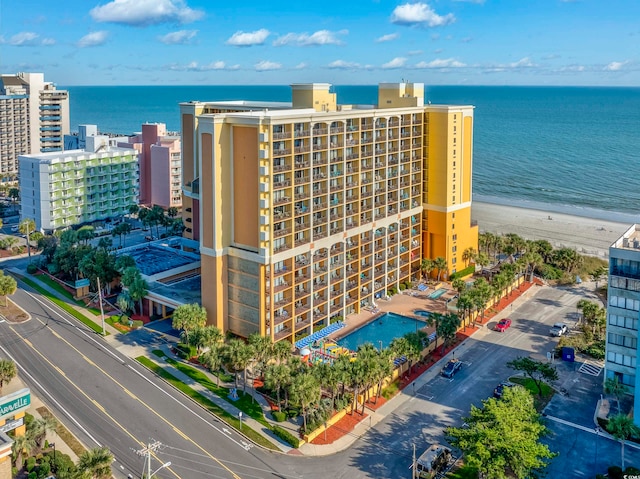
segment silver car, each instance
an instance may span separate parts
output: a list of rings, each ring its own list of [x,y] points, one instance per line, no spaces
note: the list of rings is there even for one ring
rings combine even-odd
[[[555,323],[550,330],[550,335],[552,336],[559,337],[565,335],[568,331],[568,327],[566,324],[562,323]]]

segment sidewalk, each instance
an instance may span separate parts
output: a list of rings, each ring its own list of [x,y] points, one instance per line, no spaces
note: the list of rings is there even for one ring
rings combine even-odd
[[[537,282],[523,290],[514,293],[491,312],[487,311],[484,321],[477,320],[478,327],[464,334],[465,338],[454,346],[447,349],[444,355],[437,354],[433,357],[436,361],[430,363],[426,370],[416,377],[412,377],[401,386],[405,387],[395,396],[374,410],[366,406],[367,417],[356,425],[353,430],[329,444],[317,444],[305,443],[297,449],[292,448],[274,435],[274,433],[254,419],[243,415],[243,422],[262,435],[278,447],[282,453],[299,454],[310,456],[327,456],[344,450],[349,447],[390,414],[413,397],[413,391],[417,391],[437,376],[441,368],[454,355],[456,350],[464,345],[467,339],[473,334],[484,329],[490,319],[497,320],[507,316],[510,311],[509,304],[518,305],[530,295],[530,289],[543,285]],[[144,356],[199,393],[233,416],[238,417],[239,409],[229,402],[216,395],[160,358],[150,353],[149,348],[123,341],[124,335],[106,323],[106,330],[111,334],[105,339],[126,356],[133,358]],[[83,315],[99,324],[101,318],[71,301],[60,293],[41,282],[34,276],[28,275],[25,270],[13,267],[10,271],[28,278],[56,297],[66,302]],[[254,399],[260,403],[266,419],[269,423],[287,430],[297,437],[299,426],[289,421],[277,422],[270,419],[271,407],[266,399],[259,393],[247,385]],[[168,357],[181,361],[173,353],[167,343],[159,347]],[[188,364],[195,367],[215,382],[216,377],[203,368]],[[165,336],[156,332],[152,332],[160,336]]]

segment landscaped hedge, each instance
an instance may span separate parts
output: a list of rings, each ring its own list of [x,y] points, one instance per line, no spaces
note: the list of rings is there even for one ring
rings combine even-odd
[[[177,354],[180,358],[188,360],[197,355],[197,347],[182,343],[178,343],[176,346]]]
[[[475,265],[471,265],[461,270],[451,274],[448,279],[451,281],[458,278],[462,278],[472,274],[475,272]]]
[[[287,416],[286,413],[285,413],[281,411],[273,411],[272,414],[274,421],[278,422],[282,422],[285,421]]]
[[[292,447],[297,448],[300,446],[300,440],[296,437],[284,429],[278,426],[273,425],[272,428],[273,433],[278,437],[284,441],[290,444]]]
[[[36,273],[38,269],[36,265],[34,264],[29,264],[26,270],[28,274],[34,274]]]

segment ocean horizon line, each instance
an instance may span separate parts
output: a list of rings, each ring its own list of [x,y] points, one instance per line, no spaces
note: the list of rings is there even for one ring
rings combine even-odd
[[[383,81],[376,83],[350,84],[343,84],[333,83],[326,81],[320,81],[316,82],[304,82],[288,83],[242,84],[214,83],[192,84],[107,84],[103,85],[95,84],[79,84],[75,85],[71,84],[65,85],[55,84],[60,89],[84,87],[93,88],[97,87],[102,88],[141,87],[234,87],[240,88],[253,87],[259,88],[266,87],[288,87],[294,84],[323,83],[327,83],[335,87],[376,87],[381,83],[402,83],[400,82]],[[414,83],[424,83],[426,88],[431,87],[480,88],[538,88],[551,89],[555,88],[562,89],[581,89],[585,88],[602,89],[640,89],[640,85],[550,85],[528,84],[506,84],[502,85],[494,84],[460,84],[428,83],[419,81]]]

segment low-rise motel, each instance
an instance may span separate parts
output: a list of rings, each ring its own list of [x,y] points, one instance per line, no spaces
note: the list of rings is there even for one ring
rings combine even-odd
[[[183,211],[186,237],[199,241],[202,258],[202,303],[207,309],[210,323],[244,338],[255,331],[276,341],[294,341],[339,318],[373,305],[401,284],[420,280],[422,258],[445,257],[447,264],[446,276],[464,268],[463,251],[469,247],[477,248],[478,228],[471,220],[473,137],[473,106],[425,105],[423,83],[380,83],[377,106],[339,105],[329,84],[292,84],[292,103],[243,101],[191,102],[180,104],[183,147]]]

